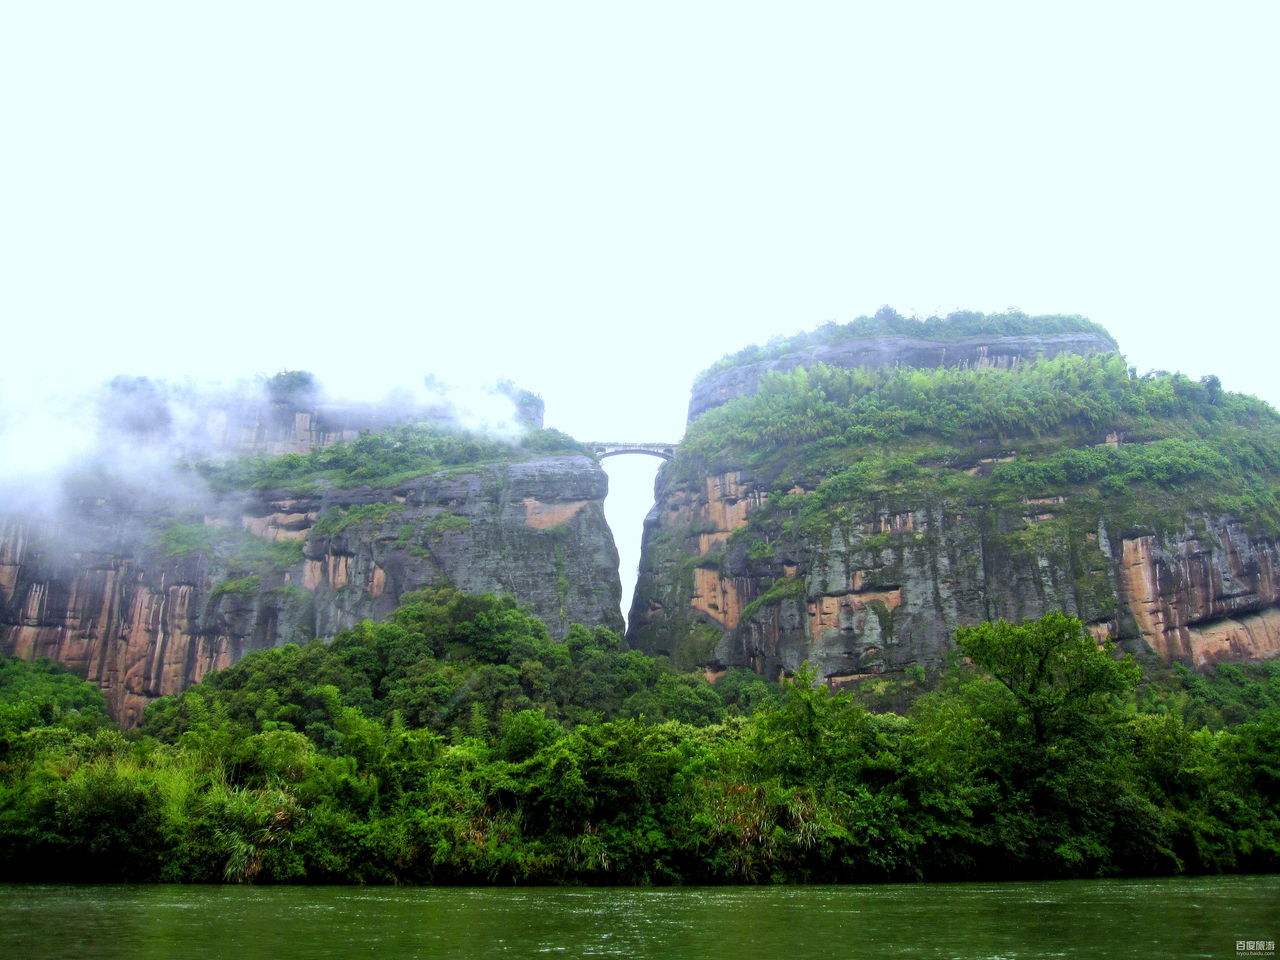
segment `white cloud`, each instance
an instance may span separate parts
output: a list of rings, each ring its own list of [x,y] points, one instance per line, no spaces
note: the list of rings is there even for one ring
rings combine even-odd
[[[315,370],[326,382],[408,383],[425,371],[472,384],[510,377],[545,394],[549,423],[587,439],[676,438],[682,431],[688,385],[695,371],[742,345],[892,304],[925,312],[965,309],[1084,313],[1111,328],[1136,366],[1186,370],[1280,402],[1273,366],[1279,320],[1272,278],[1280,258],[1280,127],[1271,121],[1280,68],[1273,51],[1280,6],[1267,0],[1205,7],[1159,3],[800,4],[778,9],[730,3],[441,6],[390,2],[359,12],[317,3],[187,5],[7,4],[0,13],[0,81],[7,143],[0,161],[0,311],[5,381],[97,381],[117,372],[226,378],[285,368]],[[637,493],[628,512],[636,529],[649,504]]]

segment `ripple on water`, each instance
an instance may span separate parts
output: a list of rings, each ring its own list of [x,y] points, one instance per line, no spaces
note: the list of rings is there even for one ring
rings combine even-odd
[[[1022,959],[1233,956],[1238,937],[1274,934],[1280,893],[1278,876],[1094,882],[817,887],[606,889],[119,887],[0,887],[0,957],[126,959],[154,956],[313,958],[502,958],[536,954],[705,960],[806,960],[810,957],[941,957]]]

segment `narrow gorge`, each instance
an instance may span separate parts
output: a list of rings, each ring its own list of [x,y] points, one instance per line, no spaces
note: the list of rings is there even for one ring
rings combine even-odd
[[[513,428],[504,437],[476,430],[445,402],[388,406],[330,403],[306,374],[281,374],[262,391],[201,398],[199,419],[174,418],[174,399],[150,381],[115,380],[93,412],[112,455],[65,478],[55,508],[7,509],[0,521],[0,653],[58,661],[102,687],[114,718],[131,727],[153,699],[178,692],[252,651],[335,634],[365,619],[387,617],[406,593],[431,584],[513,596],[561,638],[574,623],[623,631],[617,549],[602,510],[608,484],[599,458],[632,451],[663,456],[626,630],[628,645],[714,679],[733,667],[747,667],[774,681],[810,663],[832,687],[941,669],[957,627],[994,619],[1024,620],[1062,609],[1142,658],[1201,666],[1280,655],[1280,422],[1265,403],[1224,391],[1215,379],[1135,373],[1105,330],[1080,318],[963,314],[920,322],[884,312],[725,357],[693,385],[686,438],[678,445],[587,446],[545,427],[540,399],[506,384],[494,391],[509,403]]]

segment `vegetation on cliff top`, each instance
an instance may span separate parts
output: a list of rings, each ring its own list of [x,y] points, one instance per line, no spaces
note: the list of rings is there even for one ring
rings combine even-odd
[[[680,452],[705,459],[760,459],[792,453],[813,443],[851,453],[868,446],[910,450],[910,445],[1031,440],[1073,431],[1096,437],[1115,431],[1131,442],[1186,435],[1209,438],[1231,429],[1276,431],[1280,417],[1265,401],[1222,390],[1215,377],[1196,382],[1182,375],[1158,373],[1138,377],[1119,355],[1062,355],[1009,369],[848,369],[819,366],[768,375],[757,393],[735,399],[711,411],[692,424]]]
[[[1018,311],[990,314],[967,311],[955,312],[944,317],[905,317],[888,307],[883,307],[874,316],[863,316],[845,323],[828,322],[815,330],[786,337],[775,338],[763,345],[752,345],[721,359],[698,375],[697,383],[724,369],[772,359],[811,347],[879,336],[901,336],[940,341],[950,341],[983,336],[1048,335],[1068,333],[1089,333],[1102,338],[1115,347],[1115,341],[1101,325],[1077,315],[1028,315]]]
[[[512,461],[540,455],[589,454],[588,449],[561,432],[550,429],[530,430],[512,442],[482,434],[418,424],[368,434],[355,440],[317,448],[303,454],[239,458],[224,462],[202,462],[195,467],[215,491],[270,489],[308,490],[320,487],[391,486],[431,472]]]
[[[256,655],[149,709],[142,732],[126,735],[108,727],[98,692],[49,665],[0,664],[0,873],[6,879],[310,882],[737,882],[1076,876],[1280,868],[1280,666],[1242,668],[1248,687],[1229,675],[1181,685],[1176,674],[1143,692],[1143,710],[1135,708],[1136,668],[1097,646],[1074,619],[1056,614],[1026,625],[986,624],[958,633],[963,660],[905,716],[873,714],[801,674],[778,690],[741,671],[714,685],[619,646],[609,631],[575,628],[562,646],[512,602],[437,590],[411,596],[388,623],[362,625],[327,645],[288,646]],[[1186,717],[1211,699],[1239,710],[1234,727],[1198,727]]]
[[[1060,579],[1063,602],[1092,623],[1116,616],[1120,602],[1106,552],[1109,544],[1140,535],[1201,536],[1214,543],[1210,529],[1228,517],[1253,535],[1280,536],[1280,413],[1256,398],[1225,391],[1214,376],[1198,381],[1173,373],[1136,374],[1118,354],[1084,356],[1066,354],[1006,369],[844,369],[820,365],[766,375],[755,393],[733,399],[694,420],[659,482],[667,490],[703,491],[707,478],[736,471],[756,504],[725,544],[708,554],[698,554],[699,519],[654,530],[646,543],[648,569],[667,572],[640,580],[637,609],[655,600],[667,614],[636,629],[637,643],[679,655],[692,644],[692,566],[716,564],[724,577],[749,579],[754,585],[739,620],[765,623],[811,585],[808,572],[828,559],[833,541],[842,543],[853,566],[869,571],[867,585],[898,586],[909,548],[927,551],[951,534],[957,543],[981,544],[980,555],[994,566],[1047,565]],[[885,526],[889,518],[909,515],[912,521],[899,530]]]
[[[788,511],[809,511],[820,529],[838,507],[918,505],[926,499],[1015,507],[1025,500],[1072,495],[1133,527],[1180,526],[1194,510],[1233,514],[1266,531],[1280,531],[1280,414],[1258,399],[1222,390],[1215,377],[1196,382],[1178,374],[1136,375],[1118,355],[1061,356],[1011,369],[836,369],[822,366],[768,375],[758,391],[710,411],[691,425],[672,468],[675,478],[693,478],[731,469],[748,469],[756,483],[777,491],[774,503]],[[811,494],[787,495],[797,484]]]

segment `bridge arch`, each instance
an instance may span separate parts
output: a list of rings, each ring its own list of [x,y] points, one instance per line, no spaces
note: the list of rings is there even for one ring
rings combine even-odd
[[[643,455],[656,457],[666,461],[673,460],[675,453],[676,444],[672,443],[595,442],[590,442],[586,444],[599,459],[623,455]]]

